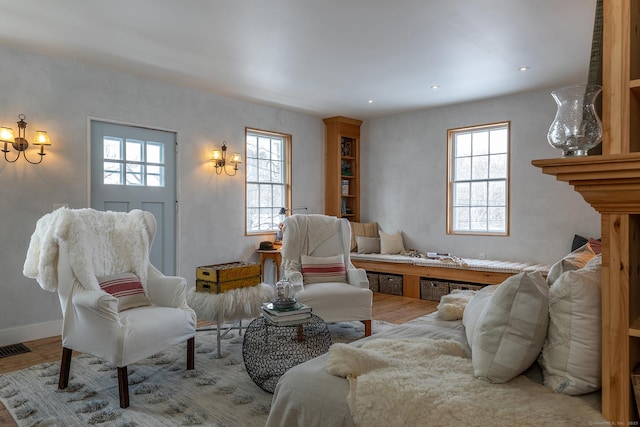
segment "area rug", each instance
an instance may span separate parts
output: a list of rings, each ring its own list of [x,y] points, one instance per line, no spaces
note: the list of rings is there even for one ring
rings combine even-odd
[[[215,331],[203,331],[196,334],[195,371],[186,371],[186,344],[178,345],[129,367],[130,408],[120,409],[119,402],[116,369],[93,356],[81,355],[72,359],[70,385],[63,391],[58,390],[59,362],[41,364],[19,371],[0,375],[0,399],[19,426],[84,426],[93,425],[115,427],[141,426],[145,427],[195,425],[222,427],[243,426],[264,426],[270,409],[272,396],[255,385],[246,372],[242,356],[242,337],[235,331],[226,335],[222,343],[222,357],[217,357]],[[333,343],[351,342],[364,336],[364,326],[359,322],[342,322],[329,325]],[[383,331],[393,325],[380,321],[373,321],[373,334]]]

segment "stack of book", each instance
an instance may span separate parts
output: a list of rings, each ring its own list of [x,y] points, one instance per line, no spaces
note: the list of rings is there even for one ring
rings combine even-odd
[[[274,308],[273,303],[263,303],[262,309],[263,315],[266,319],[275,324],[281,326],[301,324],[305,320],[311,318],[311,307],[307,305],[298,302],[293,307],[285,309],[277,308],[279,309]]]

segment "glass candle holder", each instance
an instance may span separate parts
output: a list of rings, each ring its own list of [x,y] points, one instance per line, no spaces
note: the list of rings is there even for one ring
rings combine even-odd
[[[558,106],[555,118],[550,127],[547,136],[548,142],[555,148],[562,150],[562,157],[579,156],[588,156],[588,150],[599,144],[602,137],[602,125],[594,106],[595,100],[603,88],[597,85],[575,85],[556,90],[551,93]]]

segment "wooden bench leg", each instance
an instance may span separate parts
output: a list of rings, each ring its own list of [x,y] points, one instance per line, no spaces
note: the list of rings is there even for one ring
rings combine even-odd
[[[128,377],[127,367],[117,367],[118,375],[118,383],[119,389],[120,407],[125,408],[129,407],[129,400],[128,381]]]
[[[372,333],[372,325],[371,320],[366,320],[361,322],[364,323],[365,329],[365,337],[367,337],[371,335]]]
[[[63,389],[68,386],[70,371],[70,367],[72,356],[72,349],[67,348],[63,347],[60,372],[58,388]]]
[[[191,337],[187,342],[187,370],[193,370],[194,368],[195,362],[194,358],[195,350],[195,337]]]

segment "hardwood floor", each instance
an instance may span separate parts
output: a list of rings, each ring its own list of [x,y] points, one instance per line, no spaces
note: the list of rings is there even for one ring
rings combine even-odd
[[[438,302],[414,299],[379,293],[374,293],[373,306],[373,319],[382,320],[396,324],[403,323],[429,313],[436,311]],[[32,351],[22,354],[8,357],[0,358],[0,374],[23,369],[38,364],[52,361],[59,362],[61,357],[61,338],[57,336],[23,343]],[[17,426],[7,410],[0,403],[0,426]]]
[[[373,318],[377,320],[382,320],[396,324],[400,324],[416,318],[433,312],[437,310],[438,302],[415,299],[374,292],[373,305]]]

